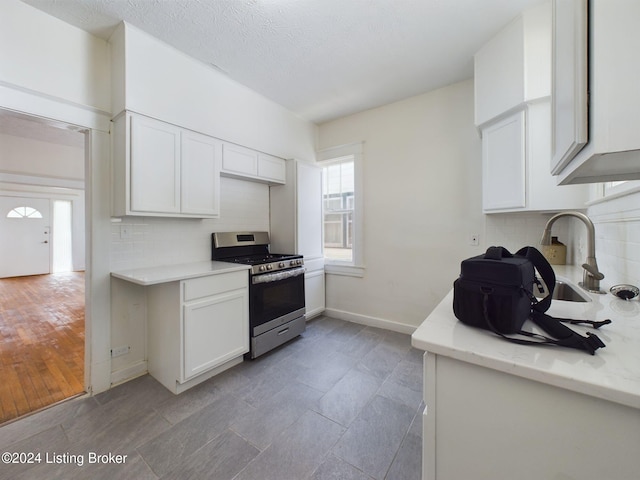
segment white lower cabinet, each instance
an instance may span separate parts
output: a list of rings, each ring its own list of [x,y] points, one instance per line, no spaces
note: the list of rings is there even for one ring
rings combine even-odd
[[[249,352],[248,273],[244,271],[220,274],[150,286],[147,293],[148,325],[148,372],[172,392],[179,393],[242,361],[244,353]]]
[[[640,470],[638,453],[640,420],[638,409],[452,358],[428,352],[424,356],[424,390],[425,408],[423,418],[423,480],[480,479],[517,479],[521,480],[564,479],[597,480],[608,479],[636,479]],[[540,375],[546,381],[551,381],[551,376]]]
[[[306,318],[308,319],[320,315],[325,309],[325,272],[323,268],[311,270],[310,263],[312,266],[314,262],[308,262],[307,265],[308,270],[305,274],[305,298]]]

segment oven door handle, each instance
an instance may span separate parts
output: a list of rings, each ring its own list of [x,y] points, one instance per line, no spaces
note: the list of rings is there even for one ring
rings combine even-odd
[[[279,272],[269,273],[256,275],[252,277],[252,284],[269,283],[303,275],[306,271],[306,267],[299,267]]]

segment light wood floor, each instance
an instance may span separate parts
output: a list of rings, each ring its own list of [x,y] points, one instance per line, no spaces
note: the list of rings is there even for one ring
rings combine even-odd
[[[84,388],[84,351],[85,337],[84,272],[71,272],[55,274],[0,279],[0,424],[83,392]]]

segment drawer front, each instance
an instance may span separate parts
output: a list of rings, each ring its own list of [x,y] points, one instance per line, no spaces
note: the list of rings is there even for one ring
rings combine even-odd
[[[183,301],[187,302],[198,299],[237,289],[248,288],[248,270],[212,275],[183,281]]]
[[[294,320],[255,337],[251,337],[252,353],[252,359],[294,338],[304,332],[306,328],[306,320],[304,315]]]

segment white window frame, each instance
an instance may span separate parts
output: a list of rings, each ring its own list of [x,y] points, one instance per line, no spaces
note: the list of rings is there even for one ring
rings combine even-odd
[[[363,143],[359,142],[324,149],[317,152],[317,163],[321,168],[333,163],[344,161],[348,158],[354,161],[354,197],[355,205],[353,217],[352,261],[325,259],[325,273],[330,274],[363,277],[365,268],[363,250],[363,220],[364,216],[363,193]]]
[[[633,181],[609,182],[595,184],[595,198],[585,204],[588,206],[605,202],[617,198],[632,194],[640,191],[640,180],[631,180]]]

